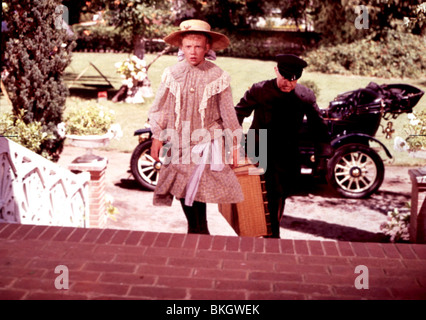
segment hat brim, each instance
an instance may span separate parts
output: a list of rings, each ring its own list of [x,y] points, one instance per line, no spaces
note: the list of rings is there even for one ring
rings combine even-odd
[[[292,69],[288,69],[284,68],[280,67],[282,68],[278,68],[279,73],[286,79],[290,81],[293,81],[298,79],[301,77],[303,70],[303,69],[296,70]]]
[[[229,38],[221,33],[210,31],[202,31],[192,30],[188,31],[184,30],[174,32],[167,36],[163,40],[167,43],[177,47],[181,46],[181,38],[183,34],[188,33],[193,33],[208,34],[211,39],[211,49],[216,51],[217,50],[221,50],[225,49],[229,46],[230,42]]]

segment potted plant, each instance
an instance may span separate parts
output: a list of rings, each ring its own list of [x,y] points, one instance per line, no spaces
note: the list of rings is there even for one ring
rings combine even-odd
[[[106,108],[98,104],[93,104],[86,107],[73,110],[66,116],[65,121],[58,125],[58,132],[67,138],[67,142],[72,146],[81,147],[86,149],[86,154],[83,156],[76,159],[76,162],[89,162],[102,160],[102,158],[95,155],[92,153],[93,148],[97,148],[105,146],[114,138],[119,139],[122,135],[121,126],[117,123],[115,123],[115,116],[114,111]]]

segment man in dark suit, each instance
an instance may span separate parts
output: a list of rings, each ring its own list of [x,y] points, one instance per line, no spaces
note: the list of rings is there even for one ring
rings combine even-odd
[[[284,211],[285,199],[296,191],[301,168],[299,149],[299,132],[303,122],[304,116],[306,116],[309,129],[313,132],[318,143],[329,143],[327,128],[319,114],[315,94],[311,90],[297,82],[308,63],[293,54],[277,55],[277,64],[275,68],[276,78],[254,84],[245,94],[235,108],[240,123],[254,111],[253,120],[250,129],[255,131],[257,150],[262,143],[267,144],[267,165],[265,169],[265,179],[269,211],[271,219],[272,237],[280,238],[280,221]],[[267,141],[259,140],[259,129],[267,129]],[[248,157],[251,158],[250,154],[255,151],[248,144],[247,149]]]

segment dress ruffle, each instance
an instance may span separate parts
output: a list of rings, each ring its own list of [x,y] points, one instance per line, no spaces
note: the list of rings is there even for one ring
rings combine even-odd
[[[201,125],[203,129],[205,126],[205,110],[208,104],[208,100],[212,97],[226,90],[230,85],[231,80],[229,74],[223,71],[223,74],[217,79],[207,84],[203,92],[203,96],[198,109],[201,117]],[[162,76],[162,81],[166,87],[175,98],[175,108],[174,108],[176,116],[175,125],[175,129],[178,129],[181,117],[180,118],[181,108],[181,90],[179,82],[174,78],[169,68],[167,68],[164,72]]]
[[[202,99],[198,109],[200,113],[201,116],[202,128],[204,128],[205,112],[205,110],[207,107],[208,100],[215,95],[216,95],[222,92],[227,89],[230,85],[230,77],[225,71],[220,77],[207,85],[204,90]]]
[[[176,113],[175,127],[176,131],[178,129],[180,121],[181,99],[181,92],[180,85],[173,77],[172,73],[171,73],[169,68],[167,68],[164,72],[162,76],[162,82],[164,83],[165,87],[169,89],[170,93],[175,96],[175,115]]]

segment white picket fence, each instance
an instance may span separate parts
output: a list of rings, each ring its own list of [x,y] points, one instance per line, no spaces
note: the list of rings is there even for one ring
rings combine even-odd
[[[89,227],[89,189],[90,174],[87,172],[76,174],[46,159],[24,147],[4,137],[0,137],[0,222],[41,225],[84,227]]]

